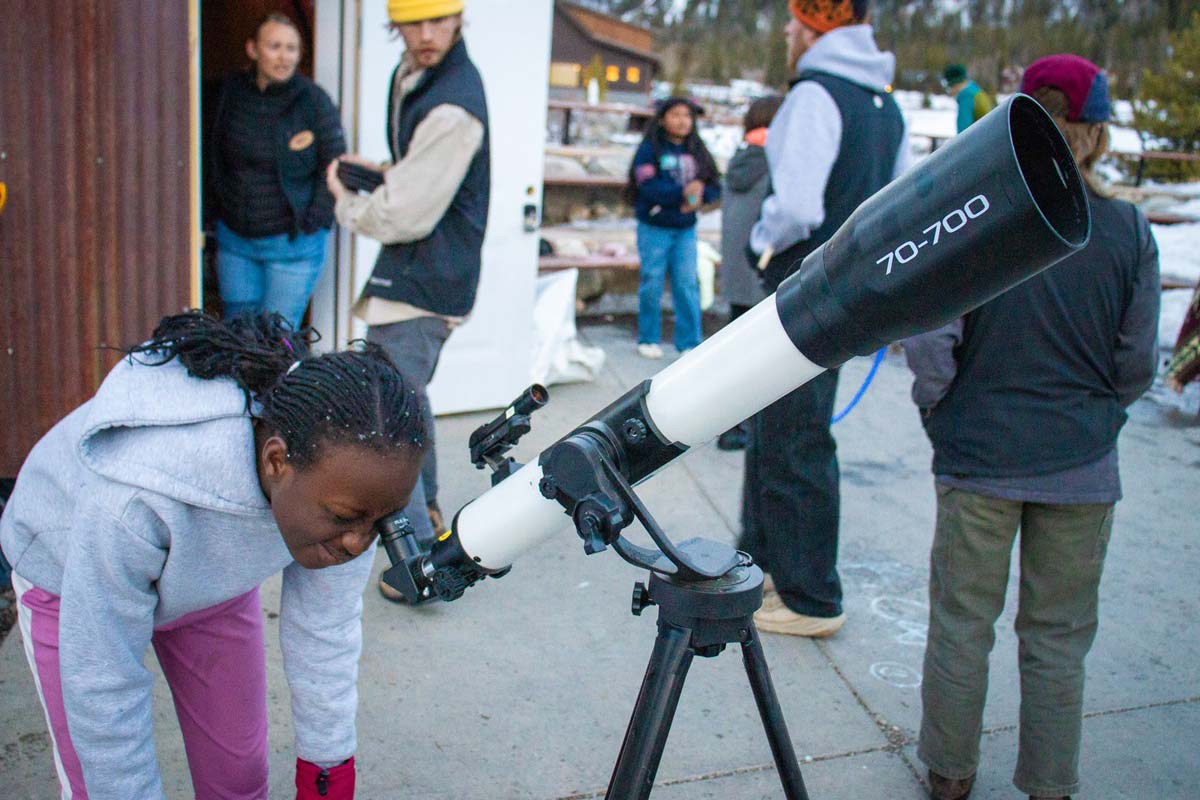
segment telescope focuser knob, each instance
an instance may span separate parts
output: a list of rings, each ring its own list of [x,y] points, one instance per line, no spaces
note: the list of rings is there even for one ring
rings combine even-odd
[[[639,581],[635,583],[632,599],[631,608],[632,614],[639,617],[644,609],[655,604],[653,600],[650,596],[645,584]]]
[[[460,598],[471,583],[455,568],[440,568],[434,572],[431,581],[434,593],[446,603]]]
[[[646,438],[648,431],[646,423],[642,420],[637,418],[629,418],[622,424],[622,433],[627,443],[631,445],[636,445],[642,442]]]

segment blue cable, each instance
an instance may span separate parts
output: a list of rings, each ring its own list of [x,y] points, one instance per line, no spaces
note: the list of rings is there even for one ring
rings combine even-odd
[[[876,373],[886,354],[886,347],[883,347],[875,354],[873,363],[866,378],[853,397],[844,409],[833,416],[830,425],[835,424],[845,417],[857,404],[865,393],[872,381]]]

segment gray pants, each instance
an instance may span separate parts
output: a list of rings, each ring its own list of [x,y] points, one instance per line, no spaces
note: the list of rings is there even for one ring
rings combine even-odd
[[[999,499],[937,484],[937,521],[930,568],[930,620],[922,689],[923,713],[917,756],[933,771],[944,777],[962,779],[976,772],[995,623],[1004,607],[1012,546],[1020,529],[1019,605],[1016,623],[1021,693],[1018,758],[1013,781],[1022,794],[1063,797],[1077,792],[1086,657],[1097,631],[1098,588],[1113,521],[1113,504],[1049,505]]]
[[[368,340],[382,346],[405,377],[410,381],[417,392],[420,403],[429,423],[429,434],[422,469],[421,480],[427,503],[436,502],[438,486],[433,417],[426,390],[435,370],[442,348],[450,333],[448,323],[442,317],[420,317],[411,320],[368,328]]]

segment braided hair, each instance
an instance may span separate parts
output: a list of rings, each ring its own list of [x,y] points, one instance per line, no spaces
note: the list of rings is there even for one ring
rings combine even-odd
[[[149,341],[125,350],[130,357],[145,355],[153,360],[138,362],[157,367],[177,358],[193,377],[204,379],[231,378],[246,394],[248,411],[286,442],[289,462],[301,469],[317,461],[321,445],[349,443],[386,453],[401,449],[422,452],[429,428],[413,387],[409,386],[384,350],[379,345],[358,341],[351,350],[312,356],[311,345],[320,338],[312,328],[295,329],[279,314],[242,315],[221,321],[196,310],[162,318]]]

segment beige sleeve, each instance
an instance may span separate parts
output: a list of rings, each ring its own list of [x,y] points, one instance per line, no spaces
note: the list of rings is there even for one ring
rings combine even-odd
[[[482,142],[484,131],[482,123],[459,106],[444,104],[433,108],[417,127],[405,157],[385,171],[383,184],[368,196],[349,192],[334,206],[338,224],[352,232],[373,238],[385,244],[414,241],[427,237],[446,212]]]

